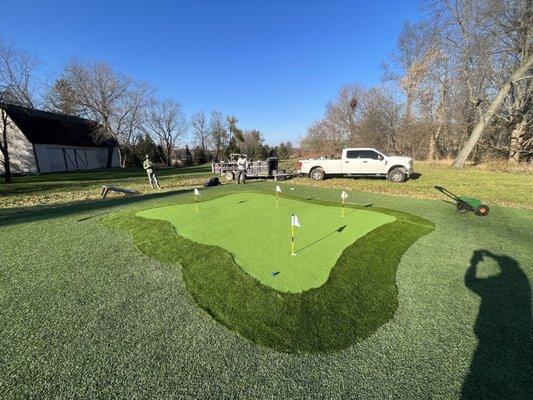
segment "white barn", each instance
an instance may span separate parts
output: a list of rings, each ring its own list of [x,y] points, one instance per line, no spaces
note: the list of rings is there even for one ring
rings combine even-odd
[[[116,141],[112,140],[96,143],[93,133],[97,126],[95,122],[81,118],[4,104],[2,108],[8,117],[9,131],[8,135],[9,151],[12,173],[44,173],[94,169],[120,167],[118,148]],[[3,157],[0,151],[0,174],[4,173]]]

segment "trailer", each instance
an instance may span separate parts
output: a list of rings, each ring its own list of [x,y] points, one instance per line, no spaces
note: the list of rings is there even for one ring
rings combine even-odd
[[[278,157],[270,157],[264,160],[249,161],[246,171],[246,178],[266,178],[264,179],[272,178],[278,180],[285,180],[291,176],[284,169],[280,170],[278,165],[279,161]],[[212,163],[212,172],[219,174],[229,181],[234,180],[238,169],[237,160],[240,156],[247,156],[244,154],[230,154],[229,160],[222,162]]]

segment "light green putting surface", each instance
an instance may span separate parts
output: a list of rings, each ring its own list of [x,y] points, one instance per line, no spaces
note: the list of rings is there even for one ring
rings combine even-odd
[[[219,246],[232,254],[236,262],[249,274],[264,284],[281,291],[297,293],[312,288],[319,287],[327,281],[330,272],[343,250],[358,239],[379,226],[394,221],[394,217],[374,211],[347,209],[343,218],[340,207],[324,206],[281,197],[277,209],[275,196],[251,193],[243,193],[230,195],[199,203],[199,211],[195,211],[195,204],[185,204],[151,209],[138,212],[137,216],[168,221],[175,227],[178,234],[186,238],[203,244]],[[291,213],[298,215],[301,227],[296,229],[296,256],[291,256]]]

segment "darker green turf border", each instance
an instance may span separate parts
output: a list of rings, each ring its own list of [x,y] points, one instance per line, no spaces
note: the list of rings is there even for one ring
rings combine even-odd
[[[204,309],[219,322],[257,344],[286,352],[329,352],[345,348],[368,337],[381,326],[392,318],[398,306],[396,279],[396,270],[402,256],[415,241],[434,230],[434,224],[426,219],[400,211],[372,207],[370,209],[397,217],[395,221],[378,227],[346,248],[331,271],[328,281],[320,287],[296,294],[281,292],[263,285],[238,266],[229,252],[218,247],[205,245],[179,237],[168,221],[145,219],[134,215],[138,210],[119,211],[101,219],[105,226],[130,232],[136,245],[144,253],[160,261],[181,266],[186,287],[198,305]],[[329,206],[339,206],[333,203],[290,196],[296,200]],[[351,206],[357,209],[368,209],[363,207]]]

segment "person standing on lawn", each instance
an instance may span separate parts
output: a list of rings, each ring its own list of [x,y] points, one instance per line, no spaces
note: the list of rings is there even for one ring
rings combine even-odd
[[[244,184],[245,183],[246,175],[246,170],[248,163],[248,159],[247,161],[246,155],[240,155],[237,161],[237,166],[238,170],[237,171],[237,184],[240,183]]]
[[[153,190],[154,186],[155,182],[155,186],[159,189],[161,189],[158,183],[158,181],[154,171],[155,169],[155,164],[150,160],[149,155],[146,155],[146,159],[143,164],[143,167],[147,173],[149,180],[150,185]]]

